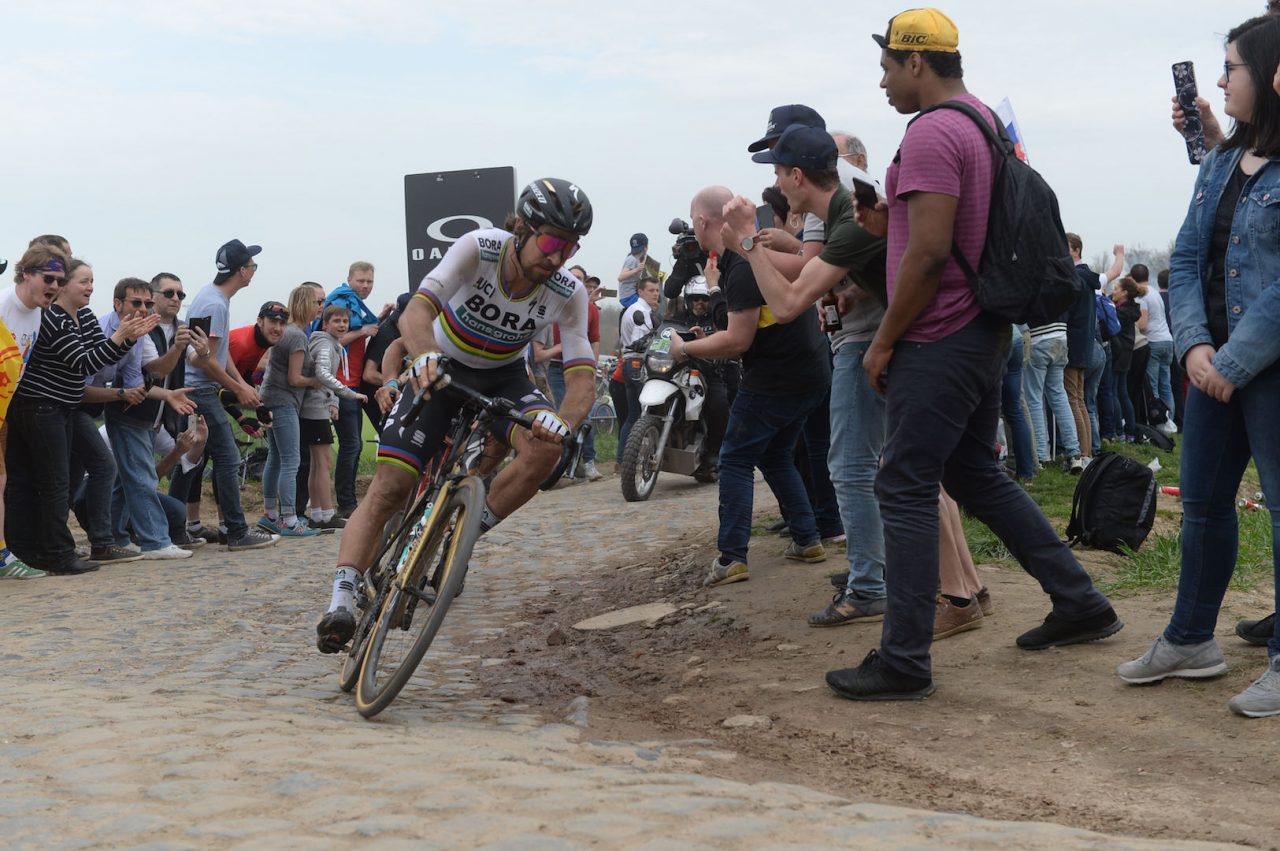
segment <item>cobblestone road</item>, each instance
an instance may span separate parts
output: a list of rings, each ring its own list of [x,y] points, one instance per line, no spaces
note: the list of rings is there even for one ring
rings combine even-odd
[[[313,622],[327,601],[336,541],[331,535],[237,556],[210,546],[187,562],[121,564],[84,577],[5,583],[0,664],[7,710],[0,722],[0,847],[319,848],[333,847],[404,848],[464,847],[546,849],[615,845],[641,848],[870,846],[995,848],[1162,847],[1049,825],[1012,824],[844,801],[793,785],[731,782],[700,775],[699,767],[731,757],[704,741],[625,743],[591,741],[590,729],[537,717],[525,707],[477,698],[471,676],[478,666],[495,663],[448,649],[450,636],[502,629],[558,579],[633,552],[625,536],[587,537],[588,525],[563,522],[570,510],[589,514],[595,528],[625,529],[640,511],[656,540],[714,526],[714,490],[664,479],[652,501],[640,507],[623,504],[614,479],[545,494],[481,543],[466,590],[446,625],[445,652],[378,720],[364,722],[337,687],[337,662],[314,651]]]

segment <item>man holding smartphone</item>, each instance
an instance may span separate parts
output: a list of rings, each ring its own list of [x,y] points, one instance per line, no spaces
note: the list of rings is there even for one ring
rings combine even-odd
[[[208,320],[209,328],[206,348],[192,351],[186,369],[187,385],[208,428],[206,451],[213,464],[219,506],[226,524],[228,548],[234,551],[271,546],[275,541],[271,535],[248,526],[242,513],[238,472],[240,458],[228,418],[217,396],[220,386],[230,390],[241,404],[252,409],[260,404],[258,393],[229,364],[229,299],[251,283],[258,265],[253,258],[261,252],[260,245],[247,246],[239,240],[233,240],[221,246],[216,255],[217,273],[213,281],[196,295],[188,311],[188,323],[194,327],[198,320]],[[179,472],[172,477],[171,494],[184,500],[191,489],[193,473]]]

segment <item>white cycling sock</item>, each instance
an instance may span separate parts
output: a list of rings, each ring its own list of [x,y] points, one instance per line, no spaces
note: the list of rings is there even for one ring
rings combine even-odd
[[[480,534],[484,534],[500,523],[504,518],[497,515],[493,512],[486,500],[481,513],[480,530]]]
[[[328,611],[334,611],[339,608],[344,608],[350,611],[355,611],[354,596],[355,585],[359,573],[353,568],[345,567],[336,569],[330,605]]]

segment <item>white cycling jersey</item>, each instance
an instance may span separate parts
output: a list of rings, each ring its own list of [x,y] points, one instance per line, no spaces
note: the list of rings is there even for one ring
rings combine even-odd
[[[511,297],[502,278],[503,260],[514,247],[509,231],[483,228],[461,236],[424,280],[415,297],[427,300],[437,311],[432,332],[443,354],[473,368],[494,368],[519,360],[530,340],[543,328],[559,322],[565,373],[575,369],[595,369],[595,358],[587,336],[587,293],[577,278],[561,269],[523,298]]]

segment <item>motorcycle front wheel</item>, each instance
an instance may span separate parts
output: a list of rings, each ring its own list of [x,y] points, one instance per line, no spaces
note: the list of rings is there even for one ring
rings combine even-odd
[[[663,422],[663,418],[653,415],[641,415],[632,426],[622,457],[620,474],[622,492],[625,500],[629,502],[646,501],[652,493],[657,481],[663,448],[660,444]]]

